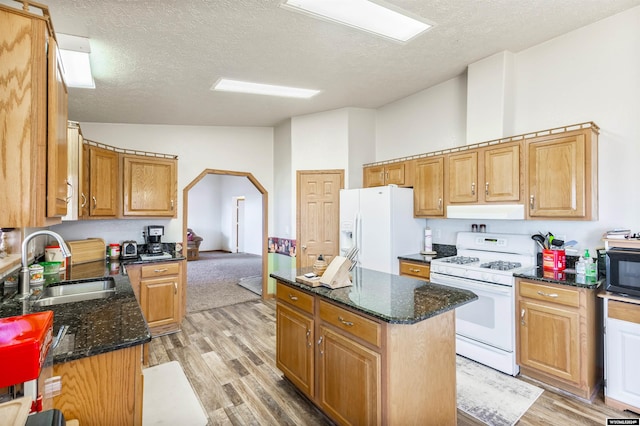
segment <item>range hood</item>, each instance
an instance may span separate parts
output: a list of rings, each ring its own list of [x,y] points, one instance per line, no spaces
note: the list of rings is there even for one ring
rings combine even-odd
[[[447,218],[462,219],[494,219],[517,220],[521,220],[525,218],[524,204],[501,204],[499,205],[448,205],[446,210],[447,212]]]

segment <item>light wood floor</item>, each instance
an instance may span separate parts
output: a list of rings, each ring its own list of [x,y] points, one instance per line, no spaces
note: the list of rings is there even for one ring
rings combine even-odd
[[[150,345],[149,366],[176,360],[180,363],[201,401],[212,425],[325,425],[330,423],[315,407],[297,393],[289,383],[283,380],[280,372],[275,366],[275,302],[252,301],[186,315],[181,332],[153,339]],[[636,414],[614,410],[604,405],[601,394],[592,405],[572,397],[546,389],[517,425],[606,425],[606,418],[639,418]],[[483,425],[479,421],[458,410],[458,425]]]

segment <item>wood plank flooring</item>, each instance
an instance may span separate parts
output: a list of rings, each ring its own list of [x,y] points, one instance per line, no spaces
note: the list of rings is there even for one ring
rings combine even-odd
[[[309,402],[297,393],[293,386],[283,379],[281,372],[275,367],[275,301],[251,301],[229,306],[187,314],[181,332],[156,338],[150,344],[149,366],[175,360],[180,363],[198,396],[208,416],[210,425],[327,425],[331,422]],[[602,392],[592,405],[570,396],[562,394],[525,378],[526,380],[545,388],[543,393],[517,424],[522,425],[606,425],[606,418],[638,418],[637,414],[620,411],[604,406]],[[458,410],[458,425],[483,425],[478,420]]]

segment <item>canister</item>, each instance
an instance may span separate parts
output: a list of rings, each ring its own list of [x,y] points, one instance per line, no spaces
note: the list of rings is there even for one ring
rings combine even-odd
[[[30,285],[41,285],[45,282],[44,273],[44,267],[38,264],[32,264],[29,268]]]
[[[565,250],[553,250],[545,249],[542,253],[543,266],[543,270],[558,271],[564,271],[566,267],[566,257]]]
[[[112,259],[119,259],[120,255],[120,245],[117,243],[113,243],[109,244],[109,257]]]

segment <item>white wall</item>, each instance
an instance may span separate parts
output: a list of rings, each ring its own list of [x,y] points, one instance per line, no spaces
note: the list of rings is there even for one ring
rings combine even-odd
[[[551,231],[556,235],[578,240],[581,248],[602,247],[601,236],[605,230],[615,227],[626,227],[637,232],[640,228],[640,199],[633,185],[640,180],[640,168],[635,164],[640,155],[640,6],[630,10],[556,38],[516,54],[514,60],[513,129],[517,134],[588,121],[593,121],[601,127],[599,142],[599,220],[586,222],[572,221],[482,221],[487,224],[488,231],[526,233]],[[459,131],[465,122],[461,111],[448,112],[442,121],[425,119],[426,123],[421,125],[418,120],[422,117],[429,117],[428,110],[455,97],[443,89],[461,84],[460,79],[454,79],[433,88],[378,109],[377,161],[463,144],[464,134],[457,133],[456,143],[443,143],[445,136],[438,142],[432,135],[446,135],[454,129]],[[434,231],[433,241],[437,243],[454,244],[457,231],[470,229],[470,225],[481,221],[449,220],[427,220]],[[406,142],[403,147],[398,147],[398,138]],[[430,141],[426,146],[420,141]],[[465,102],[458,102],[458,108]]]
[[[363,185],[363,175],[362,168],[363,164],[369,163],[375,161],[375,142],[376,120],[376,111],[372,109],[356,108],[349,108],[348,145],[348,157],[349,163],[345,175],[345,188],[361,188]]]
[[[466,74],[455,78],[382,107],[377,110],[376,121],[376,156],[375,161],[379,161],[408,156],[452,147],[465,144],[466,114]]]
[[[244,226],[244,242],[239,246],[244,247],[244,252],[258,255],[262,255],[262,195],[252,183],[246,177],[230,176],[221,176],[219,189],[220,193],[221,250],[235,252],[235,247],[233,246],[234,238],[234,210],[236,207],[236,198],[241,197],[245,197],[244,216],[244,223],[240,226]]]
[[[176,220],[121,220],[101,221],[103,226],[97,227],[95,221],[67,223],[53,227],[67,239],[84,238],[93,236],[105,238],[106,242],[119,242],[123,240],[132,239],[142,242],[140,233],[143,226],[149,224],[161,224],[165,226],[165,242],[182,241],[182,193],[185,186],[189,184],[203,171],[208,168],[251,173],[269,193],[273,193],[273,128],[259,127],[216,127],[94,123],[80,123],[85,138],[117,147],[138,150],[178,155],[178,212]],[[269,219],[274,216],[270,212]]]
[[[284,238],[295,238],[295,212],[291,207],[291,203],[295,198],[291,171],[292,167],[292,147],[291,120],[289,119],[275,127],[274,133],[274,193],[270,195],[269,202],[272,206],[274,227],[270,229],[270,236]]]
[[[221,230],[221,214],[220,207],[221,199],[219,190],[221,177],[220,175],[209,174],[190,189],[188,196],[189,207],[188,214],[187,227],[192,228],[197,235],[203,238],[200,247],[200,251],[215,250],[221,250],[222,245]]]

